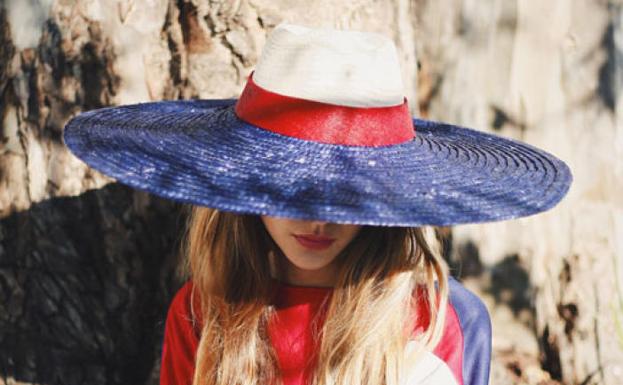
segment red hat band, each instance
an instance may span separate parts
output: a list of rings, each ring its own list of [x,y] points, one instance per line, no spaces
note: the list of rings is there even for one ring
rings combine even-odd
[[[248,78],[246,85],[235,107],[235,113],[243,121],[276,133],[296,138],[330,144],[365,146],[380,146],[397,144],[406,142],[415,138],[415,129],[409,112],[406,97],[401,105],[386,107],[361,107],[341,106],[282,95],[264,89],[254,82],[251,74]]]

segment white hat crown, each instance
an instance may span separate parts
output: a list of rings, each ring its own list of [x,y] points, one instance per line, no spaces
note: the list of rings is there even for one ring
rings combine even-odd
[[[253,74],[253,80],[259,86],[269,91],[286,96],[336,105],[356,107],[383,107],[401,105],[404,101],[403,86],[400,74],[400,67],[395,46],[392,40],[380,34],[367,32],[334,30],[330,29],[314,29],[302,26],[283,23],[275,28],[269,36]]]

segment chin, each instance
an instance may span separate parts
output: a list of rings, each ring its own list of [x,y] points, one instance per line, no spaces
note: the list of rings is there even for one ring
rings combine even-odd
[[[326,267],[332,262],[334,258],[327,257],[327,256],[317,252],[310,252],[306,253],[297,253],[297,258],[292,259],[292,258],[287,257],[290,262],[296,267],[302,270],[318,270]]]
[[[296,263],[291,261],[292,264],[296,267],[301,270],[313,271],[322,269],[326,267],[331,262],[323,263],[319,263],[321,264],[311,262],[309,263],[299,263],[301,262]]]

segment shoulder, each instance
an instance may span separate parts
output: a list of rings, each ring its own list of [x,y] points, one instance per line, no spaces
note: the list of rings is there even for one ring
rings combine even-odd
[[[191,296],[193,289],[193,284],[191,280],[189,280],[182,285],[177,291],[174,295],[169,306],[169,313],[174,312],[186,312],[190,313],[190,306]]]
[[[449,278],[449,303],[444,332],[444,336],[435,350],[441,356],[448,362],[455,373],[460,373],[459,378],[462,384],[477,385],[488,383],[491,354],[491,344],[492,340],[490,315],[485,305],[481,299],[466,288],[454,278]]]
[[[189,280],[182,285],[175,294],[172,299],[167,313],[167,323],[170,325],[185,326],[184,329],[193,328],[195,333],[197,336],[200,329],[198,319],[193,319],[193,309],[195,316],[199,316],[199,302],[198,293],[193,294],[194,288],[193,282]]]
[[[449,283],[450,302],[463,328],[469,327],[478,329],[484,332],[491,330],[491,322],[488,310],[481,299],[466,288],[455,279],[450,276]]]
[[[191,300],[193,297],[193,286],[192,282],[188,281],[175,293],[168,309],[163,341],[162,350],[160,372],[160,385],[185,384],[190,384],[192,381],[195,362],[195,356],[199,341],[199,331],[201,330],[193,320],[191,309]]]
[[[446,309],[446,315],[440,340],[432,352],[435,357],[439,358],[452,373],[459,384],[479,385],[487,383],[490,362],[491,346],[491,322],[487,308],[480,298],[471,292],[455,279],[450,277],[448,281],[449,293],[449,299]],[[425,326],[429,321],[428,308],[419,303],[419,326]]]

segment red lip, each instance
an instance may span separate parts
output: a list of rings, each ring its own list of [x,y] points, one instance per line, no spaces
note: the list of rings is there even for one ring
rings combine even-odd
[[[322,236],[310,235],[307,234],[303,235],[293,235],[296,240],[303,246],[307,248],[312,249],[319,250],[328,248],[336,240],[333,238]]]

